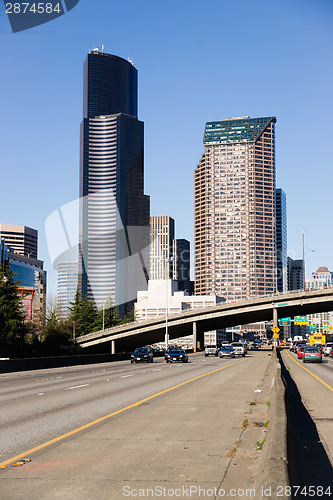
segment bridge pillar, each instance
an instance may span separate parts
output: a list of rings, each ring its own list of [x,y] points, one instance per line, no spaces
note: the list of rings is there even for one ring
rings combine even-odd
[[[197,324],[196,322],[193,322],[192,326],[193,336],[193,344],[194,352],[200,351],[204,349],[204,332],[202,331],[198,331]]]
[[[197,352],[197,326],[196,322],[194,322],[192,323],[193,339],[193,346],[194,352]]]
[[[115,344],[115,340],[112,340],[111,343],[111,354],[115,354],[116,352]]]

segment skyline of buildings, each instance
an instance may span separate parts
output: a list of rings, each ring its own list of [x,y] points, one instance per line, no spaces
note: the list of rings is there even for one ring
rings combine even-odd
[[[144,123],[138,120],[138,72],[130,61],[94,49],[86,57],[83,69],[83,116],[80,139],[80,217],[78,273],[78,283],[82,296],[88,296],[99,307],[111,297],[121,316],[130,313],[138,291],[148,289],[148,279],[172,279],[178,281],[178,289],[191,293],[190,266],[190,241],[183,239],[175,239],[175,220],[167,216],[150,216],[150,197],[144,194]],[[299,261],[287,258],[287,216],[286,195],[281,188],[276,189],[275,142],[275,117],[252,118],[245,116],[206,123],[203,142],[204,152],[195,170],[194,212],[195,218],[194,251],[195,295],[217,295],[228,301],[238,300],[302,287],[303,277],[299,270]],[[24,256],[37,258],[37,231],[30,228],[0,224],[0,232],[16,252]],[[68,281],[62,279],[66,273],[65,266],[58,268],[59,300],[67,304],[66,293],[73,301],[73,273],[68,269]]]

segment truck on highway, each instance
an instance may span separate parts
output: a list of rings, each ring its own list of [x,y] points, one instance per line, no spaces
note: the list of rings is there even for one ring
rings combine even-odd
[[[310,346],[316,345],[320,345],[324,346],[326,343],[326,336],[318,333],[313,333],[315,334],[311,334],[309,337]]]

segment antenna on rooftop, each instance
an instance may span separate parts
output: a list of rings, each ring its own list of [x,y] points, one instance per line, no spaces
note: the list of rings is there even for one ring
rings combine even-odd
[[[104,44],[102,44],[102,53],[104,53]]]

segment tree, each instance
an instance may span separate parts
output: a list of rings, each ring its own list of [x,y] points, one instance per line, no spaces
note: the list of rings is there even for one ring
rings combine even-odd
[[[90,333],[96,329],[96,325],[98,320],[98,312],[96,307],[94,303],[87,298],[89,297],[80,298],[79,291],[77,290],[74,302],[71,302],[71,308],[70,306],[71,313],[69,317],[70,322],[75,322],[75,331],[77,336],[79,336]]]
[[[18,294],[17,284],[9,267],[9,265],[7,265],[4,270],[0,269],[0,341],[2,347],[21,347],[23,346],[29,331],[28,327],[24,322],[25,318],[23,310],[22,303]]]

